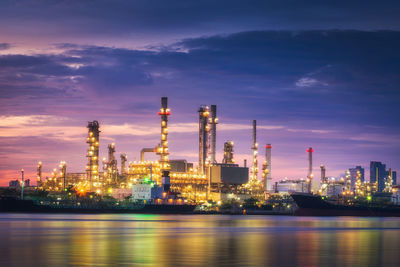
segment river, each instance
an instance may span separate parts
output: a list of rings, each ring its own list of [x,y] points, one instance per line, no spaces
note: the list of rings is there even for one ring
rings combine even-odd
[[[0,266],[180,266],[363,266],[400,266],[400,218],[316,217],[201,215],[156,215],[124,214],[88,215],[54,214],[16,214],[0,213]]]

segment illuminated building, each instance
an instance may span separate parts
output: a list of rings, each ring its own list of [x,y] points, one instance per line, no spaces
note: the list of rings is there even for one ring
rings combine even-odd
[[[361,175],[361,182],[365,182],[365,177],[364,172],[365,174],[364,168],[363,168],[360,166],[356,166],[355,168],[351,168],[348,170],[350,175],[351,181],[351,190],[355,190],[355,184],[357,177],[357,176],[358,171]]]

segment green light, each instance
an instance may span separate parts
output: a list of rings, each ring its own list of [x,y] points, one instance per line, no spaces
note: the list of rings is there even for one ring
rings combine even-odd
[[[372,196],[367,196],[367,200],[370,201],[372,200]]]

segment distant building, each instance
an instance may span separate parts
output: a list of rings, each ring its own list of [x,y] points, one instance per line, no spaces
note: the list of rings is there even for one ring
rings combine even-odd
[[[392,173],[393,185],[397,185],[397,172],[396,171],[392,171]]]
[[[378,192],[383,192],[383,191],[385,187],[385,177],[387,173],[386,170],[386,165],[381,163],[382,162],[371,161],[370,164],[370,182],[374,183],[377,182],[378,184]]]
[[[353,190],[355,189],[355,185],[357,178],[357,172],[359,171],[361,175],[361,182],[364,182],[365,180],[365,169],[360,166],[356,166],[355,168],[351,168],[349,169],[351,180],[351,190]]]

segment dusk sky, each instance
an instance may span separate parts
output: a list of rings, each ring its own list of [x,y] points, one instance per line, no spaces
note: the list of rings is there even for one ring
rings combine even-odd
[[[68,163],[67,172],[85,172],[87,121],[98,120],[100,124],[100,155],[105,157],[108,143],[115,142],[118,158],[120,153],[127,153],[129,162],[139,158],[140,148],[157,146],[160,138],[160,119],[157,113],[160,107],[160,97],[167,96],[171,110],[169,133],[170,159],[184,159],[196,163],[198,150],[198,105],[217,104],[219,121],[217,128],[217,159],[221,161],[224,141],[233,140],[235,144],[235,160],[242,165],[245,158],[251,164],[251,121],[257,119],[260,169],[264,160],[265,144],[272,143],[272,177],[276,181],[286,177],[297,179],[307,176],[307,147],[314,147],[314,175],[319,179],[319,164],[326,165],[328,176],[338,176],[351,167],[362,164],[369,178],[369,160],[382,161],[395,170],[400,169],[400,1],[229,1],[181,1],[173,0],[121,1],[59,1],[55,0],[19,1],[4,0],[0,5],[0,185],[7,185],[9,180],[20,176],[19,170],[24,167],[28,178],[34,178],[37,161],[42,161],[45,176],[63,160]]]

